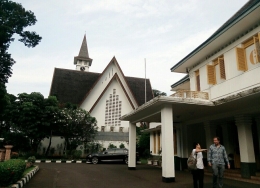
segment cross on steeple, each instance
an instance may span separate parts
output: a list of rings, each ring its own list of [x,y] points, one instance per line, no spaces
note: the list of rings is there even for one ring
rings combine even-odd
[[[74,59],[74,63],[76,66],[76,70],[87,71],[88,71],[90,66],[91,66],[93,60],[90,58],[89,57],[88,48],[87,46],[86,35],[85,33],[82,43],[78,56],[75,56]]]

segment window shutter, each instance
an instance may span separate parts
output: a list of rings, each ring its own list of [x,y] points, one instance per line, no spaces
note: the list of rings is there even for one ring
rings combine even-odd
[[[257,62],[260,63],[260,42],[259,37],[252,37],[254,38],[255,52]],[[258,34],[259,36],[260,34],[260,33]]]
[[[224,58],[218,58],[218,62],[220,70],[220,76],[222,79],[226,79],[225,68]]]
[[[199,73],[196,77],[197,91],[200,91],[200,76]]]
[[[247,70],[247,66],[246,61],[245,51],[244,48],[238,48],[237,46],[236,51],[237,64],[238,70],[245,71]]]
[[[207,65],[207,69],[208,79],[208,84],[214,84],[212,85],[216,84],[215,70],[215,66],[213,65]]]

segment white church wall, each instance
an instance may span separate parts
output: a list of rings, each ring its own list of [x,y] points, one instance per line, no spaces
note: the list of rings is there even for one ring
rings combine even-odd
[[[63,150],[65,145],[65,139],[59,136],[53,136],[51,142],[51,144],[50,148],[54,148],[54,154],[52,155],[61,155],[63,154]],[[38,148],[38,153],[40,154],[44,154],[48,147],[49,143],[49,138],[45,138],[41,143],[39,147]]]
[[[116,79],[112,81],[112,82],[103,95],[91,113],[91,115],[97,119],[98,131],[101,131],[101,127],[105,125],[105,132],[109,132],[112,125],[114,125],[114,132],[119,132],[119,127],[124,127],[123,132],[128,132],[129,123],[126,121],[121,121],[119,120],[120,116],[121,116],[128,113],[133,110],[133,109],[119,82]],[[112,109],[117,109],[117,107],[115,108],[110,108],[109,104],[107,107],[107,100],[111,100],[110,96],[112,96],[112,103],[115,102],[115,106],[116,106],[118,102],[118,111],[111,111],[111,116],[109,114],[109,109],[114,110]],[[118,101],[117,100],[113,101],[113,95],[118,96]],[[112,119],[113,119],[113,115],[112,113],[117,113],[118,114],[114,114],[114,121]],[[122,105],[120,111],[120,104]],[[106,108],[108,108],[107,111],[106,113]],[[110,118],[111,120],[112,121],[108,121]],[[114,122],[118,122],[116,123],[112,123]]]
[[[130,98],[134,103],[134,98],[131,93],[126,83],[123,78],[123,76],[120,71],[119,69],[120,68],[116,66],[115,63],[111,63],[109,66],[101,76],[100,78],[93,89],[91,91],[87,97],[81,105],[81,109],[82,108],[88,111],[89,111],[97,100],[100,95],[104,90],[109,83],[113,77],[115,73],[117,73],[123,85],[127,92],[130,97]],[[137,104],[133,104],[136,105],[137,108]]]
[[[128,149],[129,147],[129,143],[125,141],[111,141],[97,140],[97,142],[101,144],[103,148],[108,149],[108,147],[111,143],[112,144],[118,148],[120,148],[120,145],[123,144],[124,144],[125,148]]]

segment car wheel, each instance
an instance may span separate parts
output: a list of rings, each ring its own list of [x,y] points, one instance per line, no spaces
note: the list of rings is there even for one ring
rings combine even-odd
[[[125,164],[128,164],[128,158],[127,156],[124,160]]]
[[[93,157],[91,161],[93,164],[97,164],[98,162],[98,158],[97,157]]]

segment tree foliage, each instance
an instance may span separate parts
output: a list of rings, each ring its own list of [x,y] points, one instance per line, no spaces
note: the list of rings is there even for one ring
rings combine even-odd
[[[6,127],[9,127],[11,132],[21,133],[30,140],[30,147],[32,151],[36,152],[39,144],[43,139],[49,135],[50,130],[54,128],[57,123],[56,117],[58,113],[58,102],[56,98],[50,96],[49,98],[45,99],[43,95],[39,93],[34,92],[30,94],[25,93],[19,94],[16,98],[12,100],[5,111],[4,116],[5,123]]]
[[[153,90],[154,97],[161,96],[166,96],[168,95],[164,92],[158,91],[160,90],[153,89],[152,92]]]
[[[35,16],[32,11],[28,11],[23,8],[21,4],[7,0],[1,0],[0,3],[0,83],[3,84],[8,82],[8,78],[12,76],[12,71],[11,67],[15,62],[7,51],[10,45],[14,40],[13,35],[18,34],[21,38],[18,40],[23,43],[26,47],[35,47],[40,42],[42,38],[37,34],[33,31],[23,31],[26,27],[34,25],[37,21]]]
[[[96,119],[89,114],[88,112],[83,109],[79,108],[63,108],[61,111],[61,117],[59,121],[61,125],[60,129],[59,129],[61,134],[65,139],[67,148],[70,152],[75,149],[79,145],[83,143],[85,143],[92,142],[97,132],[97,127],[96,123],[97,123]]]

